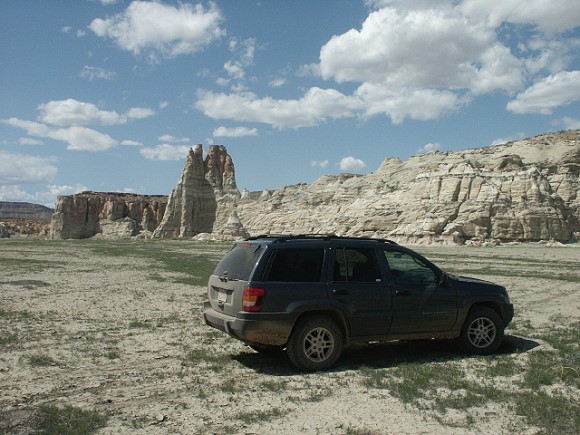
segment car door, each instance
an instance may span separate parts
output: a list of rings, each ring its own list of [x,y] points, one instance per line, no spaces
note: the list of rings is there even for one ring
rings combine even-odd
[[[391,322],[391,295],[387,287],[384,271],[379,267],[378,252],[375,247],[366,245],[347,244],[343,243],[334,243],[331,248],[330,277],[328,287],[329,298],[331,303],[343,311],[347,316],[351,330],[351,336],[385,336],[388,332]]]
[[[411,251],[402,250],[392,247],[387,247],[383,252],[388,264],[393,298],[392,304],[393,318],[390,333],[398,334],[449,331],[453,326],[457,317],[457,311],[456,292],[453,287],[446,283],[441,278],[442,272],[419,255]]]

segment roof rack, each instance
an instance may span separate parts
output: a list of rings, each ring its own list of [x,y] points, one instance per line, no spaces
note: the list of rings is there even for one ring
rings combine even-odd
[[[251,240],[268,239],[274,241],[272,242],[280,243],[291,240],[317,239],[324,240],[341,240],[364,241],[372,241],[392,244],[397,245],[395,241],[387,239],[383,239],[367,237],[339,236],[332,234],[299,234],[295,235],[283,234],[265,234],[247,238],[246,240]]]

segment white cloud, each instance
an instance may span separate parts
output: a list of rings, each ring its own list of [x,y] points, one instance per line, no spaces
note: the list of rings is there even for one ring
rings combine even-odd
[[[245,74],[244,68],[241,62],[235,61],[228,61],[224,64],[224,68],[228,74],[230,76],[235,79],[239,80],[244,78]]]
[[[214,119],[229,119],[241,122],[260,122],[269,124],[276,128],[296,128],[316,125],[328,119],[334,119],[354,116],[354,112],[360,105],[356,98],[346,96],[334,89],[323,89],[315,87],[308,90],[300,100],[278,100],[268,97],[260,99],[253,93],[232,94],[216,93],[209,91],[199,91],[195,107],[200,110],[207,116]]]
[[[461,98],[451,91],[424,89],[395,89],[378,84],[363,83],[354,93],[364,104],[364,110],[363,115],[367,118],[378,115],[388,115],[394,124],[400,124],[407,117],[419,120],[425,120],[436,119],[447,113],[456,110],[468,101],[466,98]]]
[[[167,134],[160,136],[158,139],[164,142],[171,142],[175,143],[178,142],[182,143],[189,142],[191,138],[185,137],[180,137],[182,138],[177,137]]]
[[[18,139],[18,143],[22,145],[43,145],[43,143],[42,141],[30,138],[25,137],[23,138]]]
[[[279,87],[283,86],[286,82],[286,78],[281,77],[279,78],[272,79],[269,83],[269,86],[272,87]]]
[[[116,74],[115,72],[104,69],[98,67],[84,66],[81,71],[79,75],[82,79],[83,78],[90,80],[100,79],[103,80],[110,80],[114,78]]]
[[[254,136],[258,136],[258,130],[255,128],[240,127],[230,128],[221,126],[213,130],[213,137],[237,137]]]
[[[56,175],[58,170],[54,163],[58,162],[56,157],[48,157],[11,153],[0,150],[0,184],[5,185],[34,183],[51,181]]]
[[[213,2],[209,2],[209,9],[204,8],[201,4],[193,6],[182,2],[176,7],[152,1],[135,1],[130,3],[124,12],[107,19],[94,19],[89,26],[92,31],[100,37],[113,39],[120,48],[136,55],[145,50],[149,51],[149,55],[154,57],[158,54],[168,58],[199,51],[214,41],[225,35],[225,30],[219,27],[223,19],[221,12]]]
[[[491,146],[505,144],[512,141],[524,138],[526,137],[526,133],[520,132],[512,135],[508,137],[500,138],[498,138],[492,141]]]
[[[129,119],[143,119],[151,117],[155,115],[155,111],[151,109],[147,108],[143,108],[136,107],[129,109],[129,110],[125,116]]]
[[[147,159],[152,160],[179,160],[183,159],[188,155],[190,148],[189,146],[181,145],[160,144],[155,147],[142,148],[140,151],[140,154]]]
[[[554,75],[544,78],[516,96],[515,100],[510,101],[507,105],[509,111],[517,114],[536,113],[547,115],[551,114],[555,108],[565,106],[580,100],[580,71],[564,71]]]
[[[127,121],[115,111],[107,111],[101,110],[93,104],[78,101],[74,99],[51,101],[38,106],[39,113],[39,118],[42,122],[59,126],[88,125],[113,125],[125,123]]]
[[[28,202],[43,205],[50,208],[54,208],[57,196],[70,195],[88,190],[86,186],[78,184],[74,186],[47,185],[45,190],[32,193],[23,190],[21,185],[0,185],[0,200],[5,201],[11,201]]]
[[[516,90],[521,86],[522,74],[520,62],[510,54],[509,49],[500,45],[496,40],[494,29],[468,20],[455,9],[443,6],[439,9],[429,8],[408,11],[386,8],[371,12],[363,24],[361,30],[352,29],[345,33],[332,37],[320,50],[320,69],[323,79],[333,79],[340,83],[348,81],[378,83],[399,87],[434,88],[447,87],[480,90]]]
[[[574,119],[570,117],[566,117],[561,120],[561,122],[565,127],[565,128],[569,130],[580,129],[580,119]]]
[[[26,130],[28,135],[35,137],[48,138],[65,142],[68,150],[95,151],[103,151],[115,146],[119,143],[116,140],[107,135],[85,127],[78,126],[74,126],[66,128],[56,128],[50,127],[44,124],[31,121],[26,121],[15,118],[1,120],[3,123]]]
[[[419,153],[427,153],[435,151],[439,151],[441,149],[441,145],[438,143],[426,143],[419,151]]]
[[[328,167],[330,163],[329,160],[325,160],[321,161],[312,160],[311,162],[310,160],[310,165],[313,167],[327,168]]]
[[[465,0],[459,5],[462,12],[473,19],[485,20],[491,27],[497,27],[506,22],[517,24],[529,24],[536,25],[542,32],[563,32],[577,27],[580,22],[580,10],[577,0],[559,0],[555,2],[551,0]]]
[[[131,140],[123,140],[122,142],[121,140],[121,145],[127,146],[131,146],[138,147],[143,145],[142,143],[137,141]]]
[[[57,100],[42,104],[38,106],[40,120],[45,123],[60,126],[102,125],[117,125],[126,123],[130,119],[141,119],[153,116],[155,113],[152,109],[135,107],[128,110],[127,114],[121,115],[115,111],[108,111],[99,109],[96,105],[75,100],[76,99],[68,99],[66,100]]]
[[[349,172],[354,171],[358,171],[365,170],[366,166],[365,162],[352,156],[349,156],[342,159],[339,164],[339,167],[341,171]]]

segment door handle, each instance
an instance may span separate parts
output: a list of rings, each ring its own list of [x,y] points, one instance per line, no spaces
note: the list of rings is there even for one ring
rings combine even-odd
[[[347,295],[348,293],[348,291],[343,289],[337,290],[339,289],[333,289],[332,292],[335,295]]]
[[[407,290],[396,290],[395,293],[395,295],[400,296],[409,296],[411,295],[411,291]]]

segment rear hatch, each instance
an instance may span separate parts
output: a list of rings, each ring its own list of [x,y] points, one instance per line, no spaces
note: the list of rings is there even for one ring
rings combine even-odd
[[[208,288],[208,297],[212,308],[218,312],[233,316],[242,310],[242,301],[243,291],[251,277],[261,256],[264,254],[266,247],[265,241],[247,241],[236,244],[229,253],[224,256],[209,279]]]

